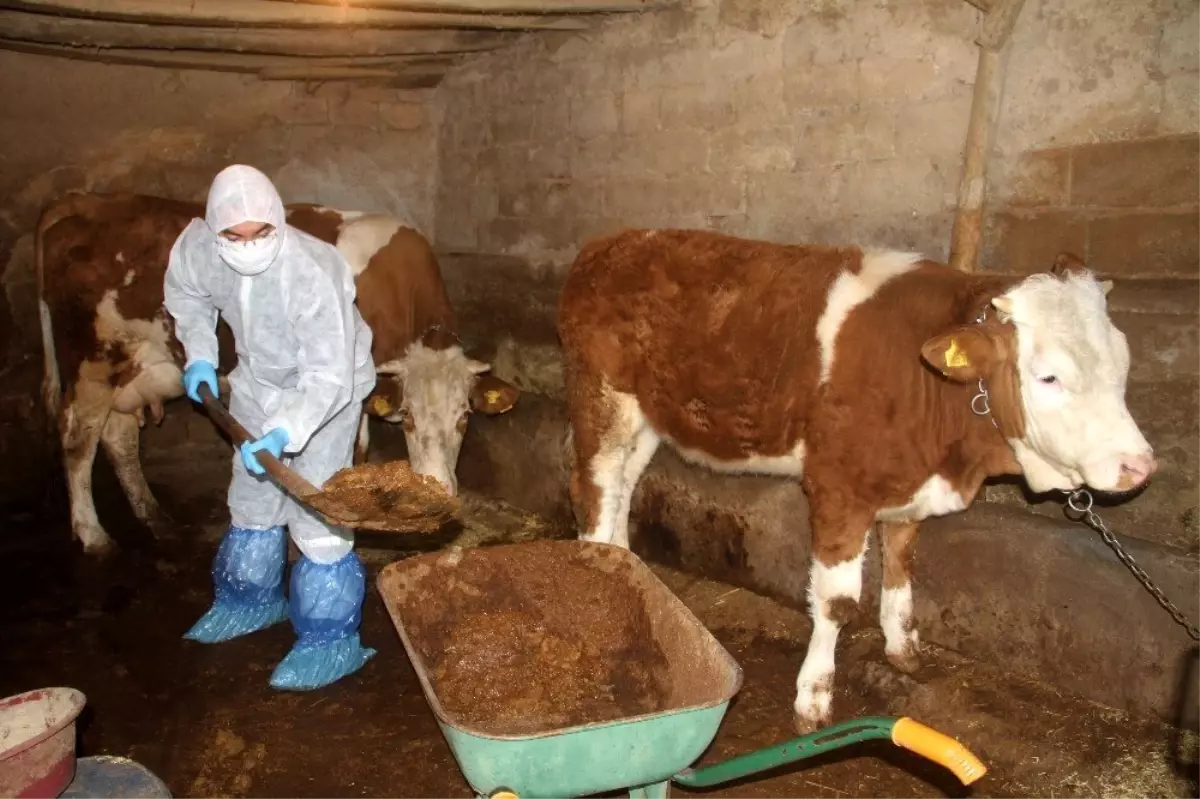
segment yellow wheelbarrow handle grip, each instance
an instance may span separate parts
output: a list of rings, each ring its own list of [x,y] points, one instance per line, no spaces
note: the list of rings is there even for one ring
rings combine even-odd
[[[952,772],[966,786],[983,777],[987,770],[983,763],[958,741],[911,718],[901,717],[896,722],[892,730],[892,740],[894,744],[909,750],[943,766]]]

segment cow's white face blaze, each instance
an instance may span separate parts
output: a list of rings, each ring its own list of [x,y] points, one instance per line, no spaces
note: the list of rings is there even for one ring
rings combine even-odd
[[[470,393],[477,376],[489,370],[491,365],[468,358],[459,345],[441,349],[432,349],[417,341],[412,345],[402,361],[378,367],[381,373],[398,375],[402,383],[402,400],[398,411],[394,410],[383,417],[390,421],[403,421],[410,465],[415,472],[434,477],[452,496],[457,493],[456,466],[470,412]]]
[[[1110,322],[1106,302],[1107,286],[1085,272],[1057,276],[1042,274],[1029,277],[992,303],[1015,325],[1020,395],[1025,424],[1023,438],[1009,440],[1027,482],[1034,491],[1071,490],[1086,485],[1101,491],[1127,491],[1142,485],[1157,468],[1151,448],[1127,409],[1125,395],[1131,355],[1124,334]]]

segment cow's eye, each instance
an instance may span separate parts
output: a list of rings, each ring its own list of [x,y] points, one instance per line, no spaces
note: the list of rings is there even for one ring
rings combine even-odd
[[[1042,383],[1048,385],[1052,385],[1058,383],[1058,378],[1053,375],[1038,376],[1038,380]]]

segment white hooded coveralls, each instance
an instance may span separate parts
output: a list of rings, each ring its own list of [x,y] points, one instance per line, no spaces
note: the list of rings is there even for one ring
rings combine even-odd
[[[356,289],[349,265],[335,248],[287,224],[282,201],[270,180],[255,168],[237,165],[218,173],[210,189],[205,220],[193,219],[171,248],[164,286],[165,307],[175,320],[176,334],[185,351],[188,366],[200,360],[218,364],[217,319],[218,311],[234,333],[238,365],[229,376],[232,393],[229,412],[253,435],[261,436],[278,427],[286,431],[285,463],[318,487],[340,469],[350,465],[363,401],[376,383],[371,353],[372,335],[355,306]],[[249,474],[236,450],[228,499],[233,525],[258,530],[287,523],[293,541],[305,556],[318,563],[334,563],[353,549],[353,531],[332,527],[265,477]],[[218,232],[248,220],[274,225],[281,240],[275,260],[259,275],[238,274],[218,254]]]

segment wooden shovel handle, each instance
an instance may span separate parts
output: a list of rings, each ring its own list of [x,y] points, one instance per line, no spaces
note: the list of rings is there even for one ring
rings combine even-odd
[[[302,499],[318,494],[318,489],[298,474],[284,465],[281,461],[265,450],[261,450],[256,453],[257,460],[267,473],[292,495]],[[207,385],[202,383],[198,388],[204,406],[214,423],[231,437],[235,446],[240,448],[241,443],[257,440],[229,412]]]

